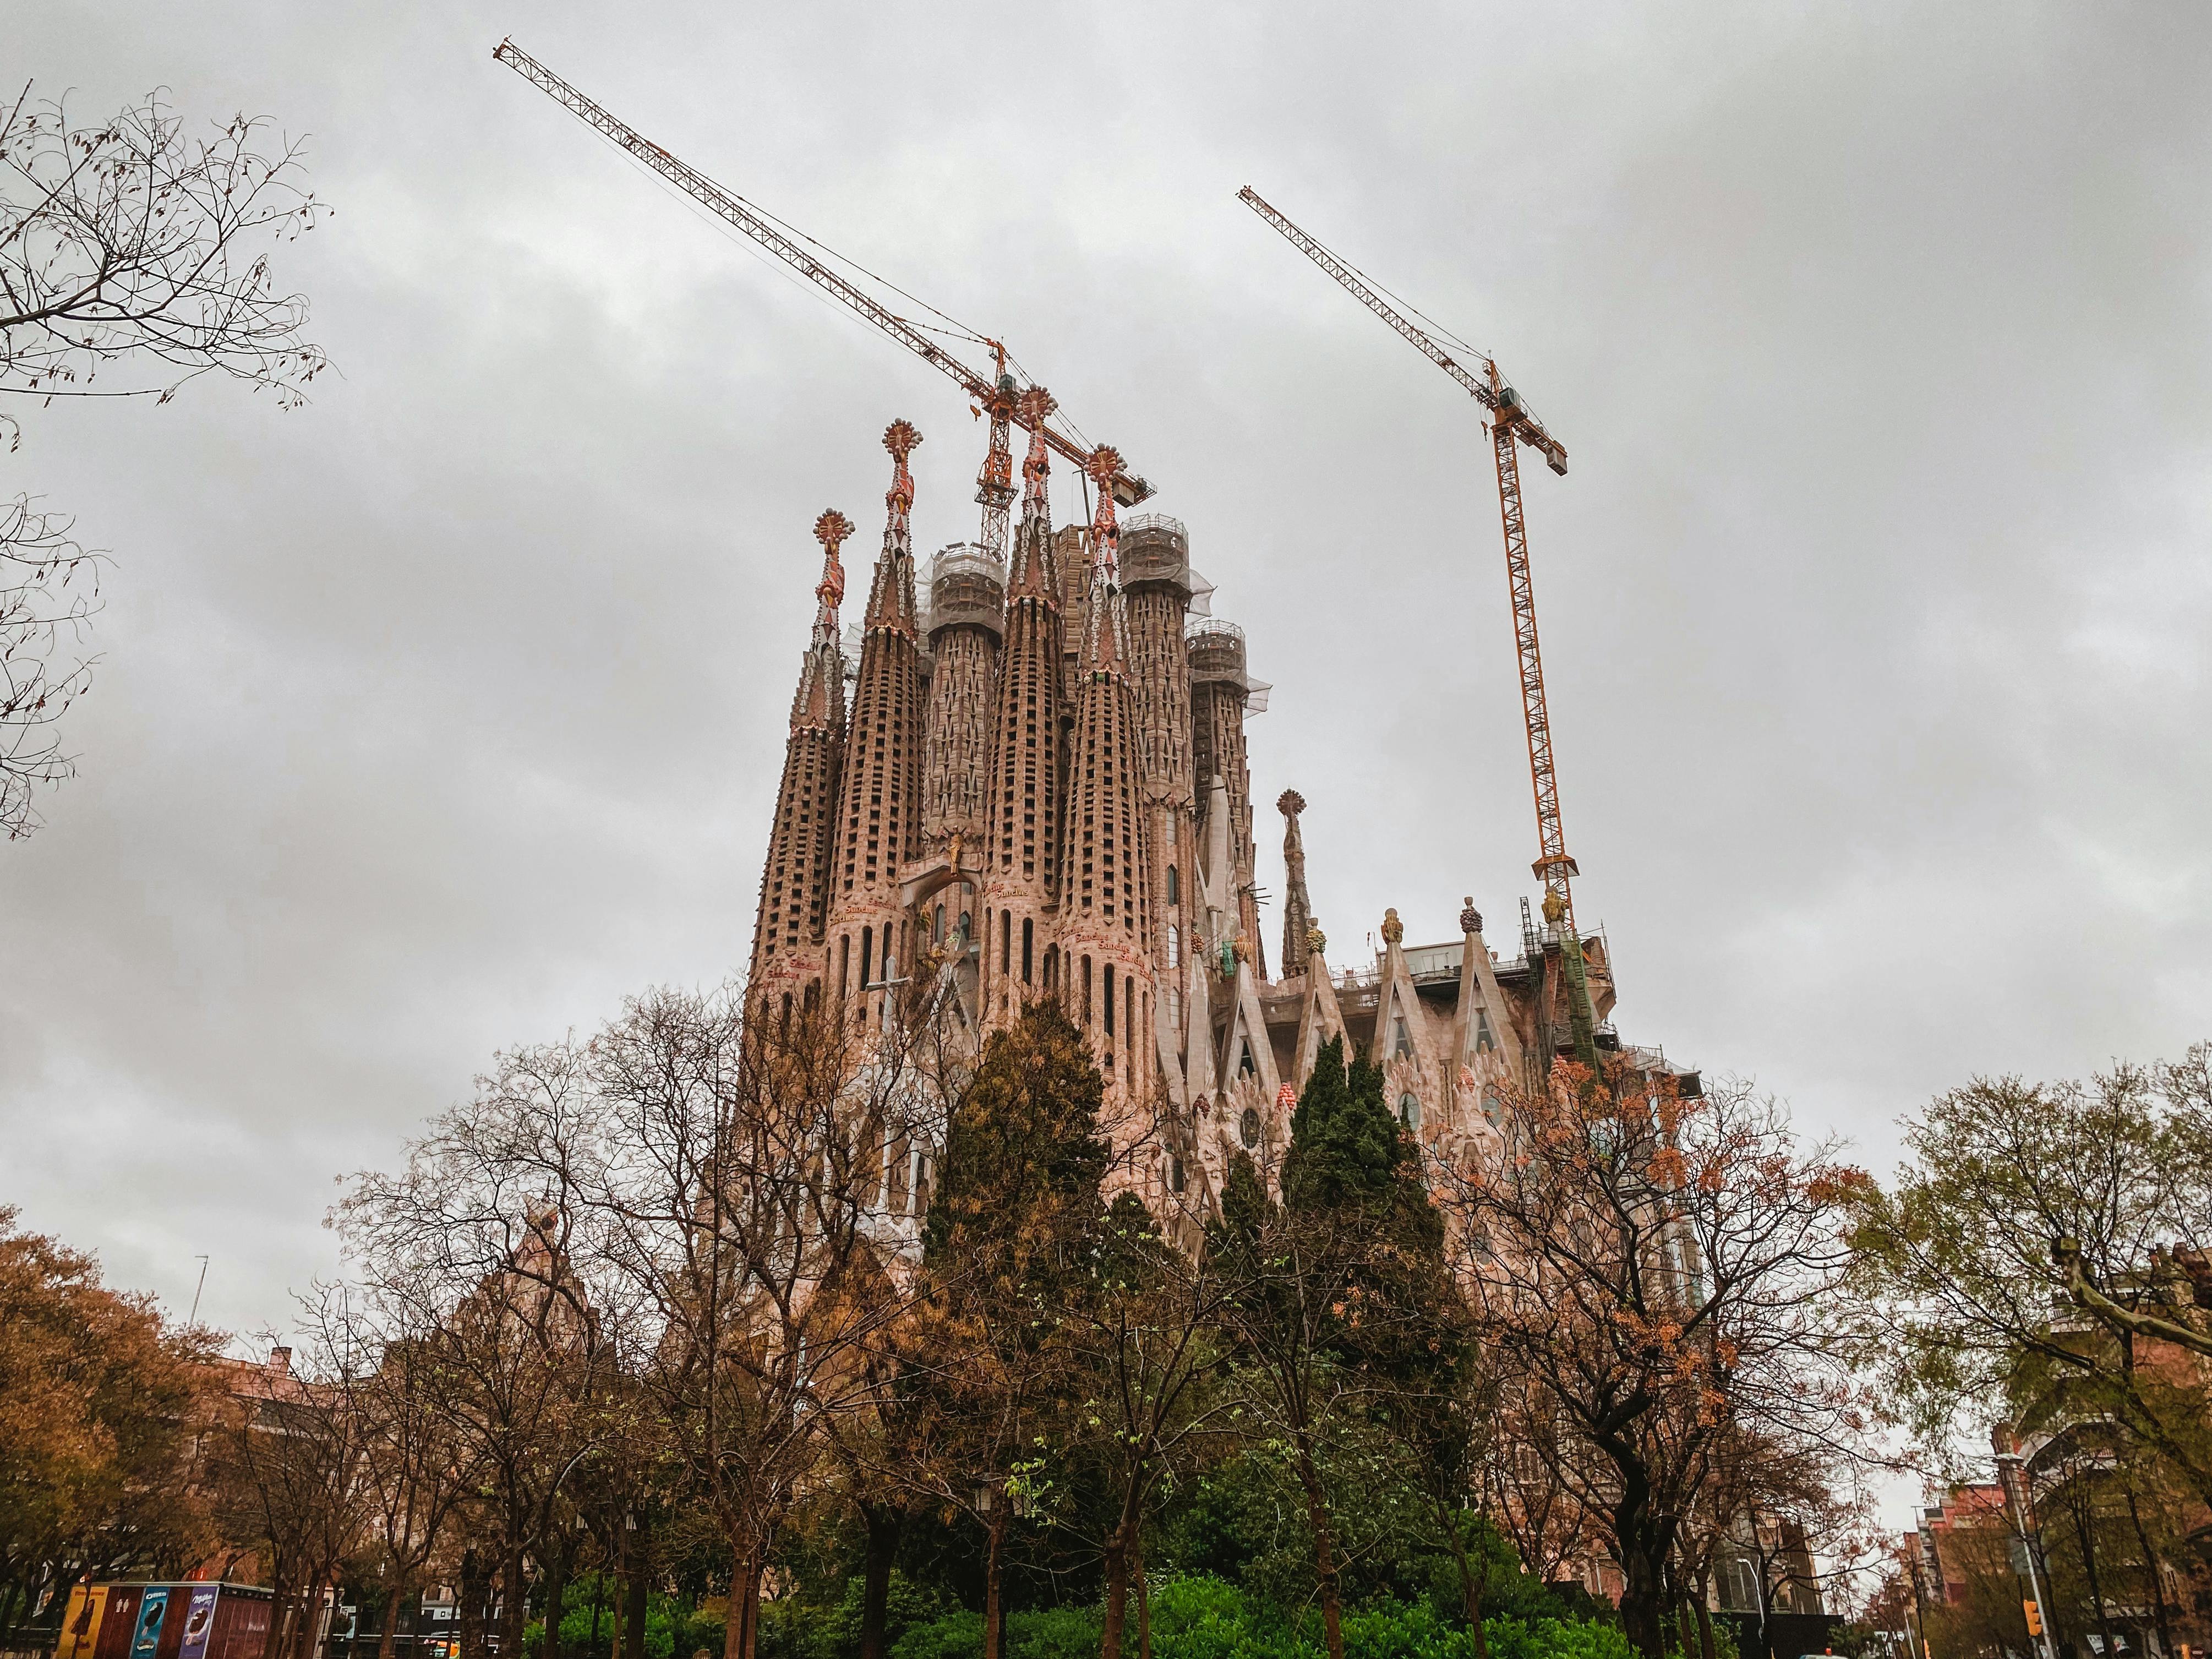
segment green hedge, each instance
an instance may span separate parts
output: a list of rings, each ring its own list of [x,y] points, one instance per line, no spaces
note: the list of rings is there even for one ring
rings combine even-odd
[[[1292,1616],[1251,1600],[1232,1584],[1211,1577],[1190,1577],[1158,1584],[1151,1599],[1153,1659],[1322,1659],[1325,1652],[1318,1613],[1309,1609]],[[1343,1626],[1346,1659],[1479,1659],[1473,1635],[1424,1602],[1379,1602],[1345,1613]],[[1492,1659],[1633,1659],[1632,1650],[1618,1628],[1606,1623],[1496,1617],[1484,1621]],[[1006,1659],[1093,1659],[1099,1651],[1101,1611],[1094,1607],[1012,1613],[1007,1620]],[[981,1615],[963,1610],[913,1625],[892,1648],[892,1659],[980,1659],[983,1646]],[[1133,1604],[1123,1646],[1127,1659],[1138,1652]]]

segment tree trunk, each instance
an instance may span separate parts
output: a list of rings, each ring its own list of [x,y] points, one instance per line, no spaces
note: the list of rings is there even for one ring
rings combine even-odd
[[[310,1587],[302,1592],[300,1599],[298,1619],[295,1629],[292,1647],[294,1659],[314,1659],[324,1601],[324,1591],[319,1587]]]
[[[460,1565],[457,1613],[459,1659],[485,1659],[483,1631],[484,1573],[478,1552],[472,1547],[465,1553]]]
[[[2164,1659],[2175,1659],[2177,1652],[2170,1624],[2169,1608],[2158,1554],[2153,1548],[2140,1513],[2136,1493],[2131,1479],[2124,1489],[2130,1521],[2136,1534],[2153,1601],[2155,1625]]]
[[[757,1547],[748,1540],[735,1550],[726,1629],[725,1659],[754,1659],[757,1642],[762,1565]]]
[[[509,1544],[502,1570],[504,1592],[501,1607],[500,1634],[501,1659],[522,1659],[523,1637],[526,1624],[527,1582],[524,1551],[520,1542]]]
[[[272,1574],[269,1624],[264,1638],[262,1659],[277,1659],[282,1651],[285,1633],[286,1614],[290,1592],[287,1574],[280,1569]]]
[[[1692,1582],[1692,1605],[1695,1611],[1701,1659],[1717,1659],[1717,1647],[1709,1607],[1711,1595],[1711,1564],[1709,1559],[1704,1570]]]
[[[568,1547],[565,1540],[548,1553],[544,1572],[544,1598],[543,1618],[544,1633],[538,1659],[560,1659],[560,1627],[565,1603]],[[380,1656],[380,1659],[390,1659],[390,1656]]]
[[[1128,1581],[1128,1561],[1123,1527],[1117,1523],[1103,1552],[1105,1597],[1102,1629],[1101,1659],[1121,1659],[1123,1629],[1125,1625]]]
[[[859,1505],[866,1532],[859,1659],[884,1659],[889,1585],[904,1519],[903,1513],[895,1507],[864,1503]]]
[[[1326,1502],[1306,1435],[1299,1434],[1297,1445],[1298,1475],[1306,1501],[1314,1540],[1318,1588],[1323,1616],[1326,1643],[1329,1659],[1344,1659],[1337,1568],[1334,1555],[1333,1535],[1327,1511]],[[1655,1653],[1650,1659],[1660,1659]]]
[[[409,1581],[404,1569],[394,1574],[394,1581],[384,1609],[378,1650],[378,1659],[393,1659],[397,1650],[398,1623],[407,1605]]]
[[[1001,1585],[1003,1548],[1008,1518],[1008,1504],[1002,1492],[999,1502],[994,1504],[988,1521],[984,1618],[984,1641],[982,1659],[1000,1659],[1003,1642],[1004,1610]]]
[[[1138,1604],[1139,1659],[1152,1659],[1152,1655],[1149,1615],[1149,1592],[1146,1573],[1141,1531],[1133,1544],[1133,1575]]]
[[[1662,1576],[1665,1550],[1641,1503],[1625,1503],[1617,1508],[1615,1534],[1625,1583],[1619,1611],[1624,1634],[1644,1659],[1664,1659],[1663,1598]]]
[[[1459,1513],[1447,1509],[1441,1511],[1446,1534],[1450,1542],[1462,1589],[1463,1613],[1472,1636],[1478,1659],[1490,1659],[1481,1608],[1492,1559],[1487,1547],[1483,1551],[1481,1566],[1478,1572],[1469,1557]]]
[[[2118,1652],[2102,1588],[2088,1507],[2092,1496],[2084,1483],[2085,1476],[2076,1474],[2075,1483],[2076,1488],[2067,1507],[2072,1510],[2092,1604],[2108,1659]]]
[[[651,1577],[642,1547],[634,1551],[627,1585],[628,1601],[624,1623],[624,1659],[645,1659]]]

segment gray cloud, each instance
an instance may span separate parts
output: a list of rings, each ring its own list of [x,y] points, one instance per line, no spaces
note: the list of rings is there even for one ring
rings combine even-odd
[[[1474,408],[1231,199],[1244,182],[1499,357],[1574,453],[1571,476],[1533,479],[1528,500],[1570,842],[1620,963],[1624,1032],[1713,1069],[1750,1073],[1886,1165],[1898,1113],[1978,1069],[2067,1074],[2212,1036],[2208,532],[2212,24],[2186,8],[1528,8],[659,9],[410,4],[315,9],[214,0],[189,9],[55,4],[10,12],[9,67],[100,109],[161,82],[188,112],[264,111],[314,137],[315,182],[337,214],[283,258],[341,369],[302,414],[206,385],[167,409],[90,404],[34,411],[3,482],[46,491],[115,556],[98,688],[73,718],[83,776],[47,802],[48,830],[0,857],[10,970],[0,995],[0,1195],[181,1308],[209,1252],[208,1314],[241,1330],[285,1317],[285,1292],[334,1261],[319,1220],[339,1170],[385,1159],[499,1047],[591,1024],[649,981],[708,982],[743,961],[823,505],[879,523],[884,422],[917,421],[920,539],[969,536],[980,436],[957,393],[724,234],[488,58],[505,31],[702,167],[961,317],[1003,333],[1082,424],[1154,478],[1277,695],[1252,737],[1259,793],[1300,787],[1316,903],[1343,957],[1394,904],[1417,935],[1443,937],[1463,891],[1505,922],[1534,852],[1492,489]]]

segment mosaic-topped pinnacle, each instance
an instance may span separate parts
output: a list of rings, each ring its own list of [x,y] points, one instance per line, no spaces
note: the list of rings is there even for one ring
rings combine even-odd
[[[1286,788],[1279,797],[1276,804],[1280,813],[1288,817],[1293,817],[1302,813],[1306,808],[1307,802],[1301,793],[1294,788]]]
[[[1463,907],[1460,914],[1459,920],[1463,934],[1480,934],[1483,929],[1483,919],[1480,912],[1475,908],[1471,895],[1463,897]]]
[[[855,526],[842,513],[834,507],[825,511],[817,517],[813,528],[814,536],[825,548],[833,551],[854,532]]]
[[[911,423],[902,418],[896,420],[886,428],[883,440],[884,446],[897,462],[903,464],[909,453],[923,441],[921,434]]]

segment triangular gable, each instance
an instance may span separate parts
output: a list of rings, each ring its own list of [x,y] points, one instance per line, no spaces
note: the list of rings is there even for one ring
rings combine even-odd
[[[1242,1054],[1249,1052],[1254,1070],[1271,1098],[1279,1085],[1277,1066],[1257,995],[1249,962],[1239,958],[1237,963],[1236,979],[1219,1065],[1219,1074],[1224,1088],[1233,1086],[1243,1070]]]
[[[1426,1012],[1420,1007],[1400,944],[1393,940],[1386,945],[1370,1057],[1378,1066],[1387,1066],[1392,1059],[1400,1057],[1399,1029],[1401,1023],[1412,1060],[1425,1084],[1433,1084],[1439,1075],[1441,1057]]]
[[[1306,971],[1307,988],[1304,1000],[1296,1054],[1294,1083],[1301,1091],[1311,1074],[1319,1048],[1332,1038],[1344,1038],[1346,1035],[1340,1006],[1325,963],[1318,952],[1310,955]]]

